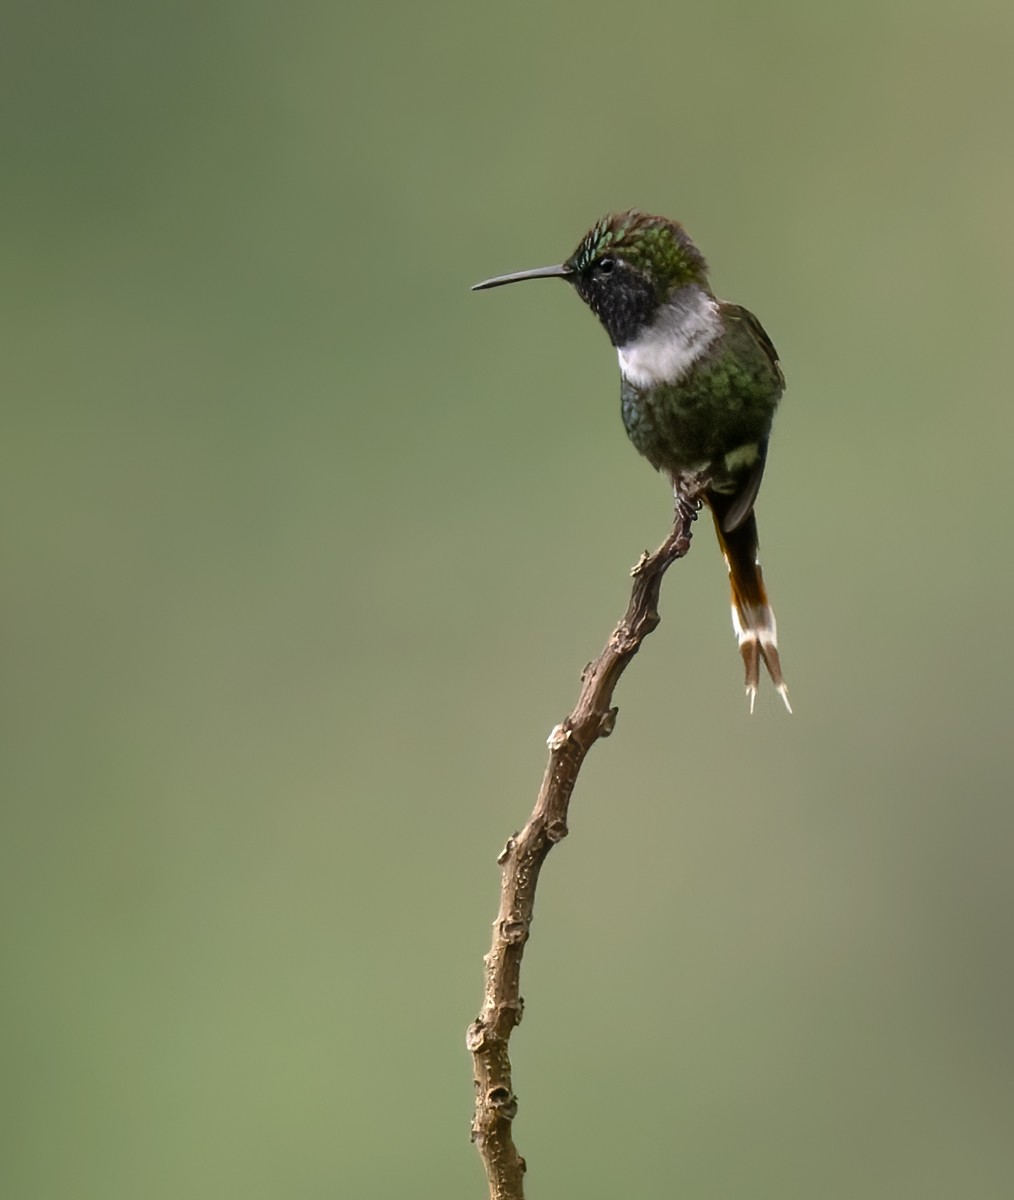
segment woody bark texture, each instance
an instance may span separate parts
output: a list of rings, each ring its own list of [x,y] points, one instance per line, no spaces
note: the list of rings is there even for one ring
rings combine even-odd
[[[490,1200],[523,1200],[524,1159],[518,1153],[512,1135],[512,1123],[517,1111],[509,1054],[509,1039],[523,1012],[519,972],[533,917],[536,889],[542,864],[553,846],[567,835],[568,808],[582,763],[593,743],[612,732],[618,710],[611,705],[614,688],[645,637],[660,623],[657,607],[662,579],[669,566],[688,552],[697,504],[677,497],[675,521],[668,539],[652,554],[645,553],[632,571],[632,593],[626,613],[613,631],[602,653],[584,669],[580,695],[572,712],[552,732],[548,740],[549,759],[534,810],[522,831],[509,839],[498,859],[502,872],[499,912],[494,923],[491,949],[485,957],[485,988],[481,1012],[467,1030],[466,1043],[473,1057],[476,1098],[472,1134],[487,1172]]]

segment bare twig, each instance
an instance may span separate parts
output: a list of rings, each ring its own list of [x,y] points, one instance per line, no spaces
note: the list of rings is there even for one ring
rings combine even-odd
[[[469,1027],[466,1040],[474,1062],[476,1102],[472,1131],[487,1173],[491,1200],[523,1200],[524,1159],[518,1154],[512,1136],[512,1122],[517,1111],[508,1048],[511,1031],[521,1021],[520,968],[533,914],[539,871],[552,846],[566,836],[569,803],[584,757],[595,741],[613,732],[617,709],[610,705],[616,684],[643,641],[660,623],[657,608],[662,577],[670,565],[688,552],[697,504],[678,496],[673,529],[666,541],[652,554],[645,553],[632,572],[633,590],[626,614],[613,631],[603,652],[584,669],[580,696],[571,714],[553,730],[548,740],[549,759],[535,807],[523,830],[509,839],[498,859],[502,867],[500,907],[493,928],[492,948],[485,957],[485,992],[481,1013]]]

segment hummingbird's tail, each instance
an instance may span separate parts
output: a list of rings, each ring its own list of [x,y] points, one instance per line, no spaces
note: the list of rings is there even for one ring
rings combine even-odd
[[[732,499],[713,492],[705,497],[714,517],[717,536],[730,574],[732,619],[745,667],[745,683],[752,713],[759,683],[760,664],[762,660],[787,709],[792,712],[778,654],[776,620],[766,593],[758,557],[758,538],[756,522],[753,511],[732,530],[723,529],[723,516]]]

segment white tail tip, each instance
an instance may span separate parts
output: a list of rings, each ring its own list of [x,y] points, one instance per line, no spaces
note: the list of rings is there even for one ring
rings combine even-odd
[[[745,690],[748,698],[750,715],[754,714],[758,689],[755,684],[748,684]],[[783,682],[775,687],[782,700],[788,712],[792,714],[793,710],[788,697],[787,685]]]

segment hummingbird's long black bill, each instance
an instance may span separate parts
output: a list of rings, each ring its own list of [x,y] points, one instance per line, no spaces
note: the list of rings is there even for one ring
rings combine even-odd
[[[568,278],[573,273],[564,263],[552,266],[498,276],[473,285],[471,290],[483,290],[523,280],[542,278]]]

